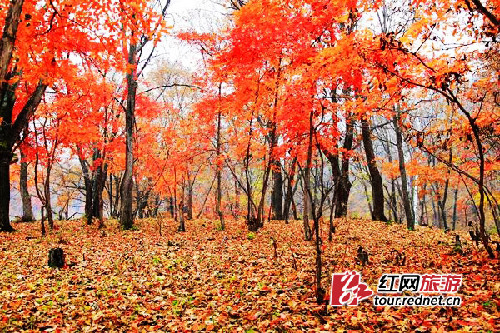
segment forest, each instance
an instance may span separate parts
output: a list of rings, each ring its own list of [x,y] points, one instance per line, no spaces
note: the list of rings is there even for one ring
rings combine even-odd
[[[0,53],[0,330],[8,332],[27,331],[218,331],[223,332],[354,331],[427,332],[464,331],[494,332],[500,329],[500,1],[496,0],[112,0],[0,0],[1,34]],[[460,306],[377,306],[367,297],[377,290],[380,298],[387,274],[421,278],[420,293],[411,293],[400,279],[398,298],[460,296]],[[424,289],[424,280],[433,274],[444,279],[460,276],[460,287],[454,292]],[[338,286],[334,275],[351,272],[361,279]]]

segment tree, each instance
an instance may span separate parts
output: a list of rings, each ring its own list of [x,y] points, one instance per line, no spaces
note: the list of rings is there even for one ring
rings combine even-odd
[[[153,51],[150,54],[140,69],[138,68],[144,48],[149,42],[153,42],[156,47],[156,42],[165,30],[165,25],[164,18],[171,0],[167,0],[165,4],[161,6],[159,15],[155,10],[147,1],[134,2],[129,4],[121,3],[122,14],[122,32],[125,42],[122,48],[127,49],[126,70],[126,107],[124,107],[126,123],[125,127],[126,147],[126,152],[125,171],[121,183],[120,193],[121,195],[121,205],[120,222],[123,229],[127,230],[133,227],[133,181],[134,147],[133,149],[135,113],[138,81],[138,78],[151,59]]]
[[[98,60],[110,54],[107,49],[111,44],[111,37],[104,32],[99,17],[108,23],[113,8],[98,1],[89,1],[75,7],[71,1],[62,1],[56,4],[51,3],[38,9],[37,1],[14,0],[5,5],[6,11],[2,11],[2,20],[5,20],[0,47],[0,78],[3,82],[0,91],[1,106],[0,111],[1,126],[0,133],[0,231],[13,231],[9,221],[10,184],[9,168],[15,149],[21,140],[20,135],[27,126],[41,101],[47,88],[59,80],[75,74],[76,63],[69,59],[69,54],[74,53]]]
[[[20,148],[21,160],[20,180],[19,181],[20,185],[20,189],[22,201],[23,214],[21,220],[24,222],[28,222],[33,221],[33,214],[31,197],[28,190],[28,163],[26,160],[26,156],[23,152],[22,148]]]
[[[371,131],[370,126],[367,120],[362,120],[362,135],[363,143],[367,161],[368,169],[370,174],[370,178],[372,190],[373,209],[372,216],[372,220],[383,221],[388,221],[384,214],[384,201],[383,184],[381,175],[377,167],[376,162],[376,158],[374,153],[373,144],[371,138]]]

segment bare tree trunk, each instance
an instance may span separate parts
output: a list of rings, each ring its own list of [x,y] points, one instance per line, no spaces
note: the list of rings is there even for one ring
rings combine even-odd
[[[426,188],[426,184],[424,184],[423,188],[424,194],[420,203],[420,221],[421,225],[428,225],[428,218],[426,212],[426,196],[425,192]]]
[[[312,240],[312,236],[311,231],[309,224],[309,216],[310,208],[312,197],[311,186],[310,188],[311,166],[312,162],[313,134],[314,129],[313,126],[313,113],[311,110],[310,114],[309,125],[309,139],[306,164],[304,174],[304,204],[303,223],[305,240],[308,241]]]
[[[294,190],[294,186],[293,183],[296,171],[297,162],[297,158],[295,156],[292,161],[290,173],[288,175],[287,183],[285,200],[284,209],[284,218],[286,223],[288,223],[289,218],[289,214],[293,199]]]
[[[273,188],[271,196],[271,203],[273,214],[272,219],[277,220],[283,220],[283,178],[281,170],[281,164],[279,160],[275,160],[274,163],[272,172],[273,182]]]
[[[187,191],[187,207],[188,209],[187,214],[187,218],[188,220],[192,220],[193,218],[193,182],[190,180],[188,180]]]
[[[366,119],[362,119],[362,133],[363,143],[365,151],[370,176],[372,191],[373,210],[372,215],[372,220],[381,221],[388,221],[384,213],[384,195],[383,191],[382,178],[376,164],[376,158],[374,152],[371,136],[371,132],[369,124]]]
[[[133,41],[129,47],[128,64],[131,68],[127,73],[127,96],[126,119],[126,162],[125,171],[121,185],[121,204],[120,223],[123,229],[126,230],[132,229],[134,221],[133,212],[133,157],[133,131],[135,115],[135,107],[137,87],[136,66],[137,68],[137,44]]]
[[[476,143],[479,156],[480,164],[480,172],[479,177],[478,188],[480,196],[478,209],[479,211],[480,238],[490,258],[493,259],[495,258],[493,251],[489,245],[489,237],[486,232],[485,226],[486,220],[486,216],[484,211],[485,193],[484,185],[485,165],[484,150],[482,142],[480,136],[479,132],[479,128],[477,124],[475,119],[471,117],[469,113],[465,113],[468,119],[472,129]],[[462,108],[463,112],[465,110]]]
[[[106,177],[106,167],[99,165],[96,170],[95,174],[93,187],[92,192],[93,196],[92,203],[92,216],[97,218],[99,221],[103,221],[103,200],[102,193],[103,195],[104,184]]]
[[[86,220],[87,220],[87,225],[92,225],[92,201],[94,197],[93,194],[93,184],[87,162],[83,157],[80,147],[77,147],[78,155],[84,179],[85,195],[85,208],[84,208]]]
[[[113,176],[111,172],[109,175],[109,181],[107,178],[108,185],[106,188],[108,193],[109,203],[109,216],[113,218],[113,207],[114,209],[113,202],[113,185],[112,178]]]
[[[252,205],[253,201],[252,196],[252,188],[250,180],[250,168],[249,168],[251,156],[250,154],[252,135],[253,137],[253,112],[250,120],[249,129],[248,135],[249,133],[244,164],[245,168],[246,185],[247,205],[247,225],[249,231],[257,231],[258,227],[257,221],[252,211]]]
[[[400,118],[399,110],[397,110],[397,114],[394,116],[393,121],[396,133],[397,148],[398,152],[399,164],[399,169],[401,177],[402,194],[403,204],[406,216],[407,223],[407,227],[410,231],[415,229],[415,222],[413,213],[409,197],[408,188],[407,177],[404,158],[403,147],[402,135],[399,122]]]
[[[393,212],[394,216],[394,221],[398,221],[399,218],[397,201],[396,190],[395,180],[393,178],[391,181],[391,208]]]
[[[46,207],[42,206],[41,211],[41,232],[42,236],[44,236],[46,235],[45,220],[44,210],[45,208]]]
[[[349,157],[342,155],[341,162],[339,160],[339,154],[334,154],[325,147],[322,150],[330,163],[332,168],[332,174],[335,184],[334,190],[335,206],[335,218],[345,217],[347,214],[347,208],[350,190],[352,186],[352,184],[349,179]],[[347,119],[346,130],[346,134],[343,147],[346,152],[352,150],[354,131],[354,120],[352,115],[349,115]],[[338,145],[334,148],[338,148]]]
[[[216,197],[216,211],[220,221],[221,230],[225,230],[225,223],[223,213],[221,209],[222,191],[222,165],[220,160],[221,156],[221,149],[222,145],[221,138],[221,119],[222,117],[220,109],[217,115],[217,127],[216,150],[217,161],[216,166],[216,176],[217,180]],[[219,100],[221,96],[221,85],[219,85]]]
[[[310,176],[310,167],[305,166],[304,171],[304,176],[302,184],[302,195],[303,199],[302,216],[304,232],[304,236],[306,241],[312,240],[312,235],[309,223],[311,207],[311,202],[309,196],[307,192],[307,186],[311,187],[309,183],[309,185],[305,184],[311,181],[307,181],[305,177]]]
[[[293,195],[291,200],[292,202],[292,212],[294,220],[298,220],[299,219],[298,214],[297,208]]]
[[[20,181],[20,189],[22,200],[22,206],[23,210],[22,221],[25,222],[33,221],[32,204],[30,195],[28,191],[28,164],[26,161],[26,157],[22,149],[20,149],[21,158]]]
[[[168,199],[168,211],[170,212],[171,218],[174,218],[174,201],[172,196],[171,195]]]
[[[446,211],[446,205],[448,192],[449,180],[447,179],[445,183],[445,187],[443,191],[443,195],[442,198],[438,197],[438,206],[440,211],[441,219],[444,230],[448,230],[447,216]]]
[[[240,188],[236,179],[235,181],[235,207],[233,212],[233,216],[236,218],[240,217],[239,216],[240,210]]]
[[[181,199],[179,203],[179,224],[178,231],[180,232],[184,232],[186,231],[185,226],[184,212],[183,211],[184,203],[182,199]]]
[[[264,173],[263,183],[262,185],[261,196],[257,211],[257,219],[256,226],[257,224],[257,229],[261,228],[263,225],[264,220],[265,216],[264,215],[264,207],[267,190],[269,182],[269,176],[271,172],[271,162],[268,162],[268,164]],[[272,153],[272,148],[271,151],[270,156]]]
[[[50,230],[53,230],[54,226],[53,219],[53,213],[51,203],[50,182],[51,171],[52,167],[50,163],[46,169],[46,177],[44,183],[45,210],[46,209],[48,223]]]
[[[439,228],[439,224],[441,220],[439,218],[439,214],[435,204],[434,200],[431,199],[432,213],[433,221],[432,225],[435,226],[437,225]]]
[[[452,224],[452,230],[454,231],[456,230],[457,214],[457,205],[458,193],[458,189],[457,187],[454,191],[454,202],[453,207]]]
[[[11,151],[4,151],[0,146],[0,231],[5,231],[9,232],[14,230],[11,225],[9,215],[10,193],[10,164],[12,157]]]
[[[449,176],[452,170],[448,169],[447,174],[447,178],[445,183],[445,187],[443,191],[443,193],[442,200],[438,200],[438,204],[441,212],[441,217],[443,224],[445,230],[448,230],[447,216],[446,211],[446,204],[448,195],[449,181]],[[449,148],[449,163],[452,163],[452,159],[453,155],[452,150],[453,149]]]

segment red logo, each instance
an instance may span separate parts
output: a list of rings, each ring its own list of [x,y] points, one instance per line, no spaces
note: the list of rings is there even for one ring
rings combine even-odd
[[[375,293],[370,289],[366,283],[362,282],[360,273],[353,271],[349,271],[342,273],[338,273],[332,274],[332,282],[330,296],[330,306],[341,306],[345,305],[354,306],[358,305],[358,302],[371,296]]]

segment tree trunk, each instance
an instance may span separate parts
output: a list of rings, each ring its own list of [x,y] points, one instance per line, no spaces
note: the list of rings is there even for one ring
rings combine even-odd
[[[458,192],[458,188],[454,190],[454,202],[453,207],[452,224],[452,230],[454,231],[456,230],[457,214],[457,206]]]
[[[137,68],[137,46],[134,42],[129,46],[128,63],[130,68],[126,76],[127,80],[127,96],[126,119],[126,164],[121,187],[121,206],[120,223],[123,229],[126,230],[132,229],[134,221],[133,218],[133,173],[133,131],[135,115],[135,107],[137,87],[136,66]]]
[[[114,209],[114,215],[117,219],[119,217],[120,213],[121,212],[117,209],[120,207],[121,209],[121,200],[120,202],[121,196],[120,190],[121,188],[121,177],[117,176],[114,176],[115,182],[115,194]]]
[[[190,179],[188,182],[187,189],[187,210],[188,208],[187,214],[187,218],[188,220],[192,220],[193,218],[193,183]]]
[[[26,157],[22,149],[20,149],[21,158],[20,181],[20,189],[22,201],[22,206],[23,210],[22,221],[27,222],[33,221],[32,204],[31,198],[28,189],[28,164],[26,161]]]
[[[273,188],[271,196],[271,203],[273,214],[272,219],[277,220],[283,220],[283,179],[281,169],[281,164],[279,160],[275,160],[272,172],[273,180]]]
[[[178,231],[180,232],[184,232],[186,231],[185,227],[184,210],[184,204],[182,199],[181,199],[178,206],[179,210],[179,224]]]
[[[350,190],[352,186],[352,184],[349,179],[349,158],[346,156],[342,156],[342,161],[340,164],[338,154],[331,153],[327,148],[323,148],[323,152],[326,156],[330,163],[332,168],[332,175],[335,182],[334,192],[335,204],[335,218],[339,218],[347,216],[347,208]],[[344,150],[348,152],[352,150],[354,131],[354,121],[352,116],[349,116],[347,120],[346,131],[346,135],[343,146]]]
[[[396,222],[399,220],[398,207],[397,201],[395,180],[393,178],[391,181],[391,207],[394,217],[394,221]]]
[[[217,180],[216,197],[216,211],[220,221],[220,226],[221,230],[225,230],[225,225],[223,213],[221,208],[222,192],[222,161],[220,160],[221,156],[221,149],[222,145],[221,140],[221,119],[222,117],[220,109],[217,115],[217,123],[216,154],[217,158],[216,165],[216,176]],[[221,96],[221,86],[219,86],[219,100]]]
[[[274,109],[272,122],[268,126],[272,129],[269,135],[269,139],[270,145],[269,151],[268,162],[264,174],[262,186],[260,202],[257,211],[257,228],[261,228],[263,226],[264,216],[264,207],[267,190],[269,183],[269,177],[271,172],[272,166],[275,161],[273,154],[277,143],[277,131],[276,118],[277,112],[275,107]]]
[[[257,211],[257,219],[256,226],[257,224],[257,229],[261,228],[263,226],[264,218],[265,218],[264,213],[264,207],[267,191],[269,180],[269,176],[271,171],[271,167],[270,162],[269,162],[264,173],[264,175],[261,193],[261,197]],[[272,153],[272,148],[271,151],[270,156]]]
[[[368,208],[370,212],[371,217],[372,215],[372,220],[376,220],[374,219],[373,218],[373,209],[372,202],[368,193],[368,189],[365,181],[363,180],[361,180],[361,181],[365,195],[367,203]]]
[[[10,150],[5,151],[0,145],[0,231],[4,231],[9,232],[14,231],[10,223],[9,213],[10,195],[10,163],[12,159],[12,155]]]
[[[448,169],[447,174],[445,185],[443,192],[442,200],[439,200],[438,203],[441,213],[441,217],[443,224],[445,230],[448,230],[447,216],[446,211],[446,204],[448,195],[449,181],[449,176],[452,170]],[[452,150],[453,149],[449,148],[449,159],[448,163],[452,164],[452,156],[453,158]]]
[[[85,216],[87,221],[87,225],[92,225],[92,211],[93,189],[93,184],[87,164],[87,161],[83,157],[80,147],[77,147],[78,154],[84,180],[85,194],[85,208],[84,206]]]
[[[108,193],[109,205],[109,216],[114,219],[114,215],[113,211],[114,207],[113,202],[113,176],[111,172],[109,175],[109,179],[106,179],[107,183],[108,181],[108,185],[106,188]]]
[[[236,179],[235,182],[235,204],[234,208],[233,213],[234,218],[238,218],[240,214],[240,188]]]
[[[0,41],[0,80],[1,84],[0,95],[0,117],[2,120],[0,123],[0,231],[13,231],[9,218],[10,190],[10,178],[9,174],[11,161],[13,156],[12,148],[14,144],[20,141],[19,135],[26,127],[30,118],[38,106],[43,96],[47,86],[40,81],[38,85],[22,109],[18,114],[14,123],[12,115],[15,99],[15,91],[18,83],[8,84],[13,77],[14,73],[10,73],[12,62],[12,56],[17,36],[17,31],[21,16],[24,0],[11,0],[9,4],[4,22],[5,23]]]
[[[101,221],[103,220],[103,200],[102,193],[103,195],[104,184],[106,177],[106,166],[104,169],[102,165],[99,165],[96,170],[95,175],[94,184],[92,191],[93,196],[92,203],[92,216],[95,217]]]
[[[293,182],[296,171],[297,159],[295,156],[292,161],[291,170],[289,174],[288,175],[287,183],[285,200],[284,209],[283,215],[284,215],[285,222],[288,223],[290,210],[293,199],[294,190],[294,186]]]
[[[440,212],[440,215],[444,230],[448,230],[447,216],[446,212],[446,208],[447,196],[448,192],[449,180],[447,179],[445,183],[445,187],[443,191],[443,195],[441,200],[438,200],[438,204]]]
[[[363,143],[365,151],[370,176],[372,191],[373,210],[372,215],[372,220],[379,221],[388,221],[384,213],[384,196],[383,189],[382,178],[378,170],[371,137],[371,132],[369,124],[367,120],[363,118],[362,123],[362,133]]]
[[[294,220],[299,220],[297,208],[295,201],[293,197],[293,195],[291,199],[292,205],[292,212]]]
[[[250,231],[257,231],[259,227],[256,219],[254,215],[252,210],[253,206],[252,192],[252,188],[250,180],[250,168],[249,168],[251,157],[250,153],[252,136],[253,136],[253,111],[252,113],[252,117],[250,120],[249,126],[248,139],[244,164],[245,170],[246,184],[247,206],[247,218],[246,216],[248,229]]]
[[[310,184],[311,170],[312,159],[313,135],[314,128],[313,127],[313,112],[310,112],[309,127],[309,138],[306,164],[304,174],[304,204],[303,223],[305,240],[309,242],[312,238],[311,230],[309,224],[309,215],[312,196]]]
[[[415,222],[413,213],[409,197],[408,188],[407,177],[404,158],[403,147],[402,135],[399,123],[400,119],[399,111],[396,112],[398,113],[394,116],[393,121],[396,133],[397,148],[398,152],[399,165],[399,169],[401,177],[402,194],[403,204],[406,216],[407,223],[407,227],[410,231],[415,229]]]
[[[493,259],[495,258],[494,254],[489,244],[489,237],[486,232],[485,226],[486,220],[486,216],[484,211],[485,195],[484,185],[485,165],[484,150],[482,142],[480,136],[479,131],[480,131],[475,119],[474,119],[468,114],[466,114],[472,129],[476,143],[478,151],[480,163],[480,170],[478,188],[480,196],[478,209],[479,213],[480,238],[490,258]]]
[[[335,218],[339,218],[347,216],[347,206],[349,197],[350,189],[352,185],[350,181],[349,181],[344,178],[340,179],[340,180],[336,189],[336,197],[337,201],[335,207]]]
[[[423,189],[424,193],[420,203],[420,224],[423,225],[428,225],[428,219],[426,213],[426,196],[425,192],[426,188],[426,184],[424,184]]]
[[[50,230],[53,230],[54,226],[53,219],[53,213],[51,203],[50,182],[51,171],[52,167],[50,163],[47,167],[46,174],[46,178],[44,184],[45,209],[46,209],[48,223]]]
[[[174,208],[173,199],[174,198],[171,197],[167,198],[167,200],[168,204],[167,209],[170,213],[170,217],[173,218],[174,216]]]

